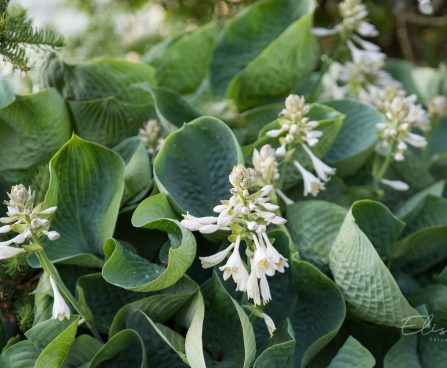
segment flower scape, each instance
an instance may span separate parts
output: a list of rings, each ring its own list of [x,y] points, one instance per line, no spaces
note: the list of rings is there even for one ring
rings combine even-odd
[[[68,39],[65,47],[58,32],[34,28],[24,9],[0,0],[0,156],[0,187],[4,206],[0,216],[0,368],[192,367],[255,368],[441,367],[444,361],[447,324],[447,68],[438,51],[420,48],[442,37],[446,13],[437,1],[396,2],[261,0],[216,1],[212,4],[176,1],[163,4],[121,4],[106,27],[93,13],[88,33],[97,46],[92,50],[89,39]],[[159,30],[154,35],[123,47],[147,28],[130,31],[130,24],[145,19],[145,14],[165,14]],[[117,57],[100,57],[118,32],[123,32],[123,41],[113,41]],[[114,29],[112,18],[128,26]],[[93,0],[95,10],[107,5]]]

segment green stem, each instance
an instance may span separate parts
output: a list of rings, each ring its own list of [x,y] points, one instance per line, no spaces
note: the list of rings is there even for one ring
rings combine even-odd
[[[382,166],[379,171],[375,178],[376,184],[379,185],[384,176],[388,169],[390,164],[391,164],[393,155],[397,145],[397,141],[394,141],[391,146],[382,165]]]
[[[34,244],[41,247],[41,249],[35,252],[43,269],[55,282],[57,286],[61,293],[64,297],[73,307],[81,317],[86,323],[95,338],[102,342],[102,338],[89,317],[88,319],[86,315],[91,313],[85,310],[76,300],[71,293],[62,280],[56,268],[47,256],[45,252],[39,243],[35,235],[33,234],[33,238]]]

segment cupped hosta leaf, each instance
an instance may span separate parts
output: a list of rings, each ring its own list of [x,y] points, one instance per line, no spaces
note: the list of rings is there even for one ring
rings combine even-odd
[[[44,70],[43,77],[45,84],[57,88],[68,101],[73,116],[76,133],[85,138],[109,146],[113,146],[126,137],[136,135],[138,129],[151,114],[152,106],[152,99],[150,95],[136,86],[136,84],[143,83],[155,84],[154,69],[145,64],[107,58],[73,65],[67,64],[53,56],[49,60]]]
[[[142,339],[136,331],[130,329],[126,329],[119,332],[110,339],[96,354],[88,366],[88,368],[118,368],[125,367],[146,368],[147,364],[146,351]]]
[[[272,367],[293,368],[294,364],[293,357],[294,359],[295,343],[296,343],[292,327],[288,321],[284,321],[279,327],[278,325],[275,333],[265,350],[257,358],[253,366],[255,368],[268,368]]]
[[[145,292],[164,289],[174,284],[183,276],[194,260],[196,251],[196,242],[194,237],[191,232],[182,226],[178,221],[169,219],[160,219],[147,224],[146,227],[169,233],[171,246],[168,252],[168,262],[166,268],[151,262],[126,249],[114,240],[108,240],[104,246],[104,252],[106,259],[102,272],[104,279],[110,283],[128,290]],[[132,268],[132,274],[126,271]]]
[[[142,311],[136,310],[129,316],[126,324],[127,328],[137,331],[143,341],[146,350],[147,358],[147,363],[149,367],[169,368],[178,367],[189,367],[185,363],[186,359],[185,350],[185,344],[184,337],[167,327],[161,324],[155,322]]]
[[[293,239],[293,243],[297,248],[301,257],[315,264],[320,268],[327,268],[329,263],[329,255],[332,244],[336,237],[347,212],[345,208],[330,202],[315,200],[297,202],[287,207],[287,226]]]
[[[235,164],[242,163],[242,155],[239,145],[230,129],[220,120],[209,117],[204,117],[195,120],[169,135],[155,160],[154,167],[154,174],[157,185],[161,192],[168,193],[180,211],[184,213],[189,210],[194,216],[202,216],[209,215],[220,200],[229,197],[229,190],[231,186],[227,178]]]
[[[242,308],[227,292],[215,272],[212,277],[203,285],[202,290],[205,301],[205,314],[203,328],[203,341],[205,352],[206,367],[250,367],[255,357],[256,351],[255,337],[252,326],[247,316]]]
[[[4,350],[0,356],[0,367],[28,368],[33,367],[39,355],[39,351],[31,341],[25,340],[26,341],[21,341]]]
[[[91,336],[89,335],[81,335],[75,339],[70,349],[69,353],[62,366],[62,368],[77,368],[82,367],[91,361],[95,355],[101,348],[103,344]]]
[[[417,351],[417,347],[418,337],[415,335],[410,335],[406,336],[404,335],[393,345],[387,353],[384,359],[384,368],[399,368],[404,366],[410,368],[422,368],[419,359]]]
[[[334,358],[329,364],[328,368],[344,368],[348,367],[365,368],[372,368],[375,366],[376,362],[372,354],[357,340],[350,335]]]
[[[110,147],[115,145],[125,138],[136,135],[139,129],[150,116],[151,108],[152,104],[148,98],[148,102],[137,104],[118,100],[115,96],[104,97],[104,98],[85,101],[67,101],[73,118],[75,132],[84,139],[90,140]]]
[[[268,54],[280,43],[284,30],[288,37],[291,31],[287,32],[288,27],[292,25],[292,30],[295,21],[312,9],[314,5],[312,1],[266,0],[253,5],[246,9],[230,21],[219,36],[216,42],[211,63],[211,85],[215,94],[223,96],[231,82],[239,73],[243,72],[253,62],[260,63],[258,57]],[[300,67],[299,58],[289,60],[290,55],[286,56],[287,63],[281,67],[270,59],[265,69],[270,71],[272,66],[276,66],[278,75],[284,72],[286,74],[296,72],[287,70],[286,65]],[[313,56],[315,41],[310,33],[308,39],[313,47],[307,49],[309,56]],[[295,47],[301,43],[293,40],[288,46],[296,55]],[[282,60],[281,55],[271,55]]]
[[[71,346],[74,341],[75,336],[78,326],[79,318],[75,318],[71,322],[69,326],[62,331],[55,339],[50,342],[40,354],[36,362],[35,363],[34,368],[59,368],[67,356],[69,352]]]
[[[365,206],[365,201],[360,201],[353,204],[345,219],[331,250],[330,257],[330,267],[336,283],[341,289],[350,307],[351,313],[361,319],[378,324],[393,326],[402,326],[404,317],[417,316],[418,312],[405,299],[392,275],[380,258],[371,241],[358,225],[356,216],[357,206]],[[415,324],[420,327],[423,323],[422,319],[415,318]]]
[[[392,214],[386,206],[378,202],[370,200],[363,200],[357,202],[355,206],[352,207],[352,213],[359,228],[368,238],[373,245],[380,256],[384,257],[388,256],[394,243],[399,239],[405,224]]]
[[[148,154],[142,141],[136,137],[132,137],[125,140],[112,149],[119,154],[125,163],[124,191],[121,203],[124,204],[135,201],[139,196],[147,190],[152,183],[152,170]]]
[[[318,59],[318,44],[311,31],[313,20],[313,13],[308,13],[293,23],[276,39],[242,69],[231,81],[226,92],[226,97],[233,99],[241,111],[272,100],[277,97],[286,95],[292,91],[299,81],[308,75],[316,66]]]
[[[104,242],[113,235],[116,220],[123,191],[124,181],[124,163],[118,154],[104,147],[81,139],[74,135],[59,151],[52,159],[50,163],[50,182],[45,201],[47,207],[59,206],[52,220],[52,228],[60,233],[60,239],[43,244],[50,260],[97,267],[101,265],[102,249]]]
[[[295,285],[297,298],[293,309],[289,317],[296,337],[295,362],[296,366],[306,366],[314,356],[326,346],[335,336],[339,330],[345,318],[346,309],[343,297],[340,291],[334,283],[325,275],[315,267],[304,261],[292,260],[291,268]]]
[[[118,311],[114,317],[110,328],[109,335],[113,336],[119,331],[125,328],[128,317],[134,310],[141,310],[155,322],[162,323],[173,316],[180,309],[198,292],[198,285],[189,278],[183,278],[173,286],[158,293],[151,293],[146,295],[142,295],[138,293],[131,293],[139,297],[137,300],[134,296],[134,301],[125,305]]]
[[[159,193],[149,197],[142,201],[135,210],[132,216],[132,222],[133,226],[137,227],[154,228],[153,222],[164,218],[173,219],[177,217],[170,204],[168,197],[165,193]]]
[[[373,151],[378,138],[376,124],[383,120],[381,114],[374,109],[370,107],[353,100],[340,100],[336,101],[326,101],[325,104],[341,112],[346,116],[342,127],[336,139],[328,153],[326,154],[325,159],[328,163],[337,168],[337,174],[343,176],[352,174],[368,160]]]
[[[166,88],[158,87],[152,87],[148,85],[141,85],[140,88],[148,92],[153,97],[156,112],[159,119],[164,128],[169,132],[173,131],[180,127],[185,123],[198,118],[200,115],[184,98],[175,92]]]
[[[0,109],[0,158],[0,175],[2,181],[13,182],[22,181],[30,175],[30,170],[41,164],[46,163],[57,150],[69,139],[71,132],[70,118],[63,97],[53,88],[43,90],[35,94],[20,96],[16,96],[14,100]]]
[[[202,368],[206,368],[203,347],[202,334],[203,336],[203,326],[205,309],[204,300],[200,290],[198,290],[191,300],[190,304],[179,313],[178,318],[188,330],[185,340],[185,353],[191,367]]]
[[[188,32],[168,39],[150,49],[143,57],[143,61],[153,66],[156,71],[155,77],[159,85],[165,87],[172,89],[181,94],[186,94],[194,92],[200,85],[207,75],[211,59],[212,48],[219,28],[214,24],[208,24],[192,32]]]
[[[401,218],[403,221],[408,222],[412,220],[416,216],[423,206],[425,202],[426,197],[430,195],[440,197],[443,193],[445,185],[445,181],[440,181],[435,183],[421,191],[415,194],[406,201],[400,206],[396,212],[397,216]]]
[[[412,274],[419,273],[442,261],[447,257],[447,225],[441,225],[423,229],[414,233],[399,241],[393,246],[391,254],[392,267],[401,268]]]

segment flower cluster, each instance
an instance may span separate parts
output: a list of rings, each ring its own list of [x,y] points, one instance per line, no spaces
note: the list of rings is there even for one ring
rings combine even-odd
[[[404,153],[408,147],[408,144],[417,148],[423,148],[427,143],[425,138],[421,135],[412,132],[412,130],[417,129],[424,131],[430,129],[429,121],[429,117],[421,105],[417,104],[415,95],[405,96],[404,92],[397,88],[390,87],[383,89],[373,87],[368,90],[370,102],[385,116],[384,121],[377,124],[377,126],[381,140],[381,147],[385,149],[392,147],[394,160],[399,161],[404,160]]]
[[[14,232],[18,234],[9,240],[0,243],[0,259],[5,259],[10,258],[22,253],[26,252],[26,247],[14,247],[13,244],[23,246],[27,243],[36,245],[37,240],[44,236],[51,240],[56,240],[61,236],[55,231],[49,231],[50,224],[49,217],[57,211],[57,207],[44,208],[44,202],[40,203],[34,206],[35,196],[35,192],[21,184],[12,187],[10,193],[7,193],[9,200],[5,202],[7,208],[6,217],[0,218],[0,222],[4,224],[0,229],[0,234],[6,234],[10,232]],[[53,317],[61,320],[65,318],[70,318],[70,310],[60,293],[54,280],[50,276],[50,282],[53,292],[54,299],[53,310]]]
[[[38,238],[45,236],[50,240],[55,240],[59,238],[59,234],[55,231],[49,231],[49,227],[50,223],[48,218],[56,211],[57,207],[44,208],[44,202],[34,206],[35,193],[29,188],[27,189],[24,185],[20,184],[12,187],[11,192],[8,193],[9,201],[5,201],[7,208],[7,217],[0,218],[0,222],[7,225],[0,227],[0,233],[4,233],[14,232],[18,234],[9,240],[0,243],[1,249],[1,258],[7,258],[7,255],[13,256],[17,254],[21,253],[25,250],[21,248],[10,247],[11,244],[23,244],[35,237]]]
[[[280,207],[270,202],[268,195],[273,190],[273,185],[266,185],[258,190],[253,190],[257,185],[257,174],[254,169],[246,168],[242,165],[236,165],[229,176],[232,187],[230,191],[232,195],[229,200],[223,200],[213,210],[220,215],[216,217],[211,216],[199,218],[188,214],[184,215],[182,225],[193,231],[197,230],[203,233],[210,233],[220,230],[232,231],[228,239],[232,242],[227,248],[213,255],[200,258],[203,267],[208,268],[216,266],[225,260],[228,254],[232,252],[225,265],[220,267],[225,280],[232,277],[236,285],[236,290],[247,292],[248,297],[252,299],[255,305],[264,304],[271,300],[271,296],[267,276],[272,276],[277,272],[284,272],[288,264],[287,259],[276,250],[267,234],[267,227],[271,224],[284,224],[286,220],[274,212]],[[240,249],[242,240],[246,243],[247,266],[241,256]]]
[[[148,153],[153,159],[161,148],[162,144],[164,143],[164,139],[161,136],[161,129],[160,125],[157,120],[151,119],[140,129],[138,135],[145,145]]]
[[[295,159],[293,161],[294,166],[299,170],[304,182],[304,195],[312,194],[314,197],[325,188],[325,184],[335,172],[335,169],[330,167],[323,162],[312,152],[311,148],[317,145],[323,133],[315,128],[320,124],[305,115],[310,111],[310,106],[305,103],[304,97],[296,95],[289,95],[286,99],[284,108],[279,115],[278,122],[281,128],[268,131],[266,135],[272,138],[278,138],[280,146],[276,151],[276,156],[281,157],[292,155],[296,147],[301,147],[310,160],[317,176],[306,170],[302,164]]]

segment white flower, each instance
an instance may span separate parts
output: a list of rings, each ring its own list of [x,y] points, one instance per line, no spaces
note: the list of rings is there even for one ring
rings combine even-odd
[[[276,160],[276,154],[275,150],[269,145],[263,145],[259,151],[256,148],[253,153],[252,161],[254,169],[258,172],[266,183],[279,179],[278,164]]]
[[[6,245],[3,245],[3,243],[0,243],[0,260],[2,260],[16,256],[22,253],[26,251],[22,248],[17,248]]]
[[[70,317],[70,309],[69,307],[60,293],[55,282],[51,276],[50,279],[50,283],[52,288],[54,301],[53,299],[52,319],[57,319],[61,321],[66,318],[67,319],[71,318]]]
[[[418,148],[422,148],[426,146],[427,142],[425,138],[425,137],[422,136],[414,133],[409,132],[408,131],[404,137],[404,140],[413,146]]]
[[[317,158],[307,146],[303,144],[302,146],[304,150],[308,156],[311,160],[313,166],[319,178],[324,181],[328,181],[332,175],[336,174],[336,169],[329,166],[324,163],[324,162]]]
[[[276,330],[276,327],[274,322],[271,317],[264,313],[262,313],[259,315],[263,318],[269,332],[271,338]]]
[[[54,231],[48,231],[44,230],[42,233],[47,236],[49,240],[53,241],[58,239],[60,238],[60,234],[58,232]]]
[[[260,293],[257,276],[256,277],[256,272],[255,268],[252,267],[247,283],[247,297],[253,299],[253,303],[256,305],[260,305],[261,303]]]
[[[270,261],[270,262],[274,264],[278,272],[283,273],[285,272],[285,267],[289,267],[287,258],[286,258],[280,254],[272,244],[266,233],[261,233],[262,237],[259,237],[260,244],[264,239],[266,246],[266,253],[267,257]]]
[[[304,195],[306,196],[309,194],[313,195],[311,196],[316,196],[320,191],[325,189],[324,183],[323,183],[316,177],[311,173],[304,168],[299,162],[295,160],[294,164],[299,171],[303,179],[304,187]]]
[[[246,291],[247,283],[249,276],[240,256],[239,251],[240,237],[238,236],[236,241],[234,245],[234,249],[232,254],[225,265],[219,268],[223,273],[223,279],[226,280],[231,276],[237,285],[237,290],[242,291]]]
[[[251,267],[255,269],[256,275],[259,279],[264,275],[273,276],[275,272],[275,265],[267,256],[266,249],[264,245],[260,243],[256,235],[253,235],[253,239],[255,243],[256,247]]]
[[[215,266],[223,261],[227,256],[229,252],[233,249],[234,245],[232,242],[227,248],[213,255],[205,257],[199,257],[200,260],[203,268],[210,268]]]
[[[406,183],[402,181],[398,180],[393,180],[383,179],[382,178],[381,183],[397,191],[406,191],[409,189],[409,185]]]

